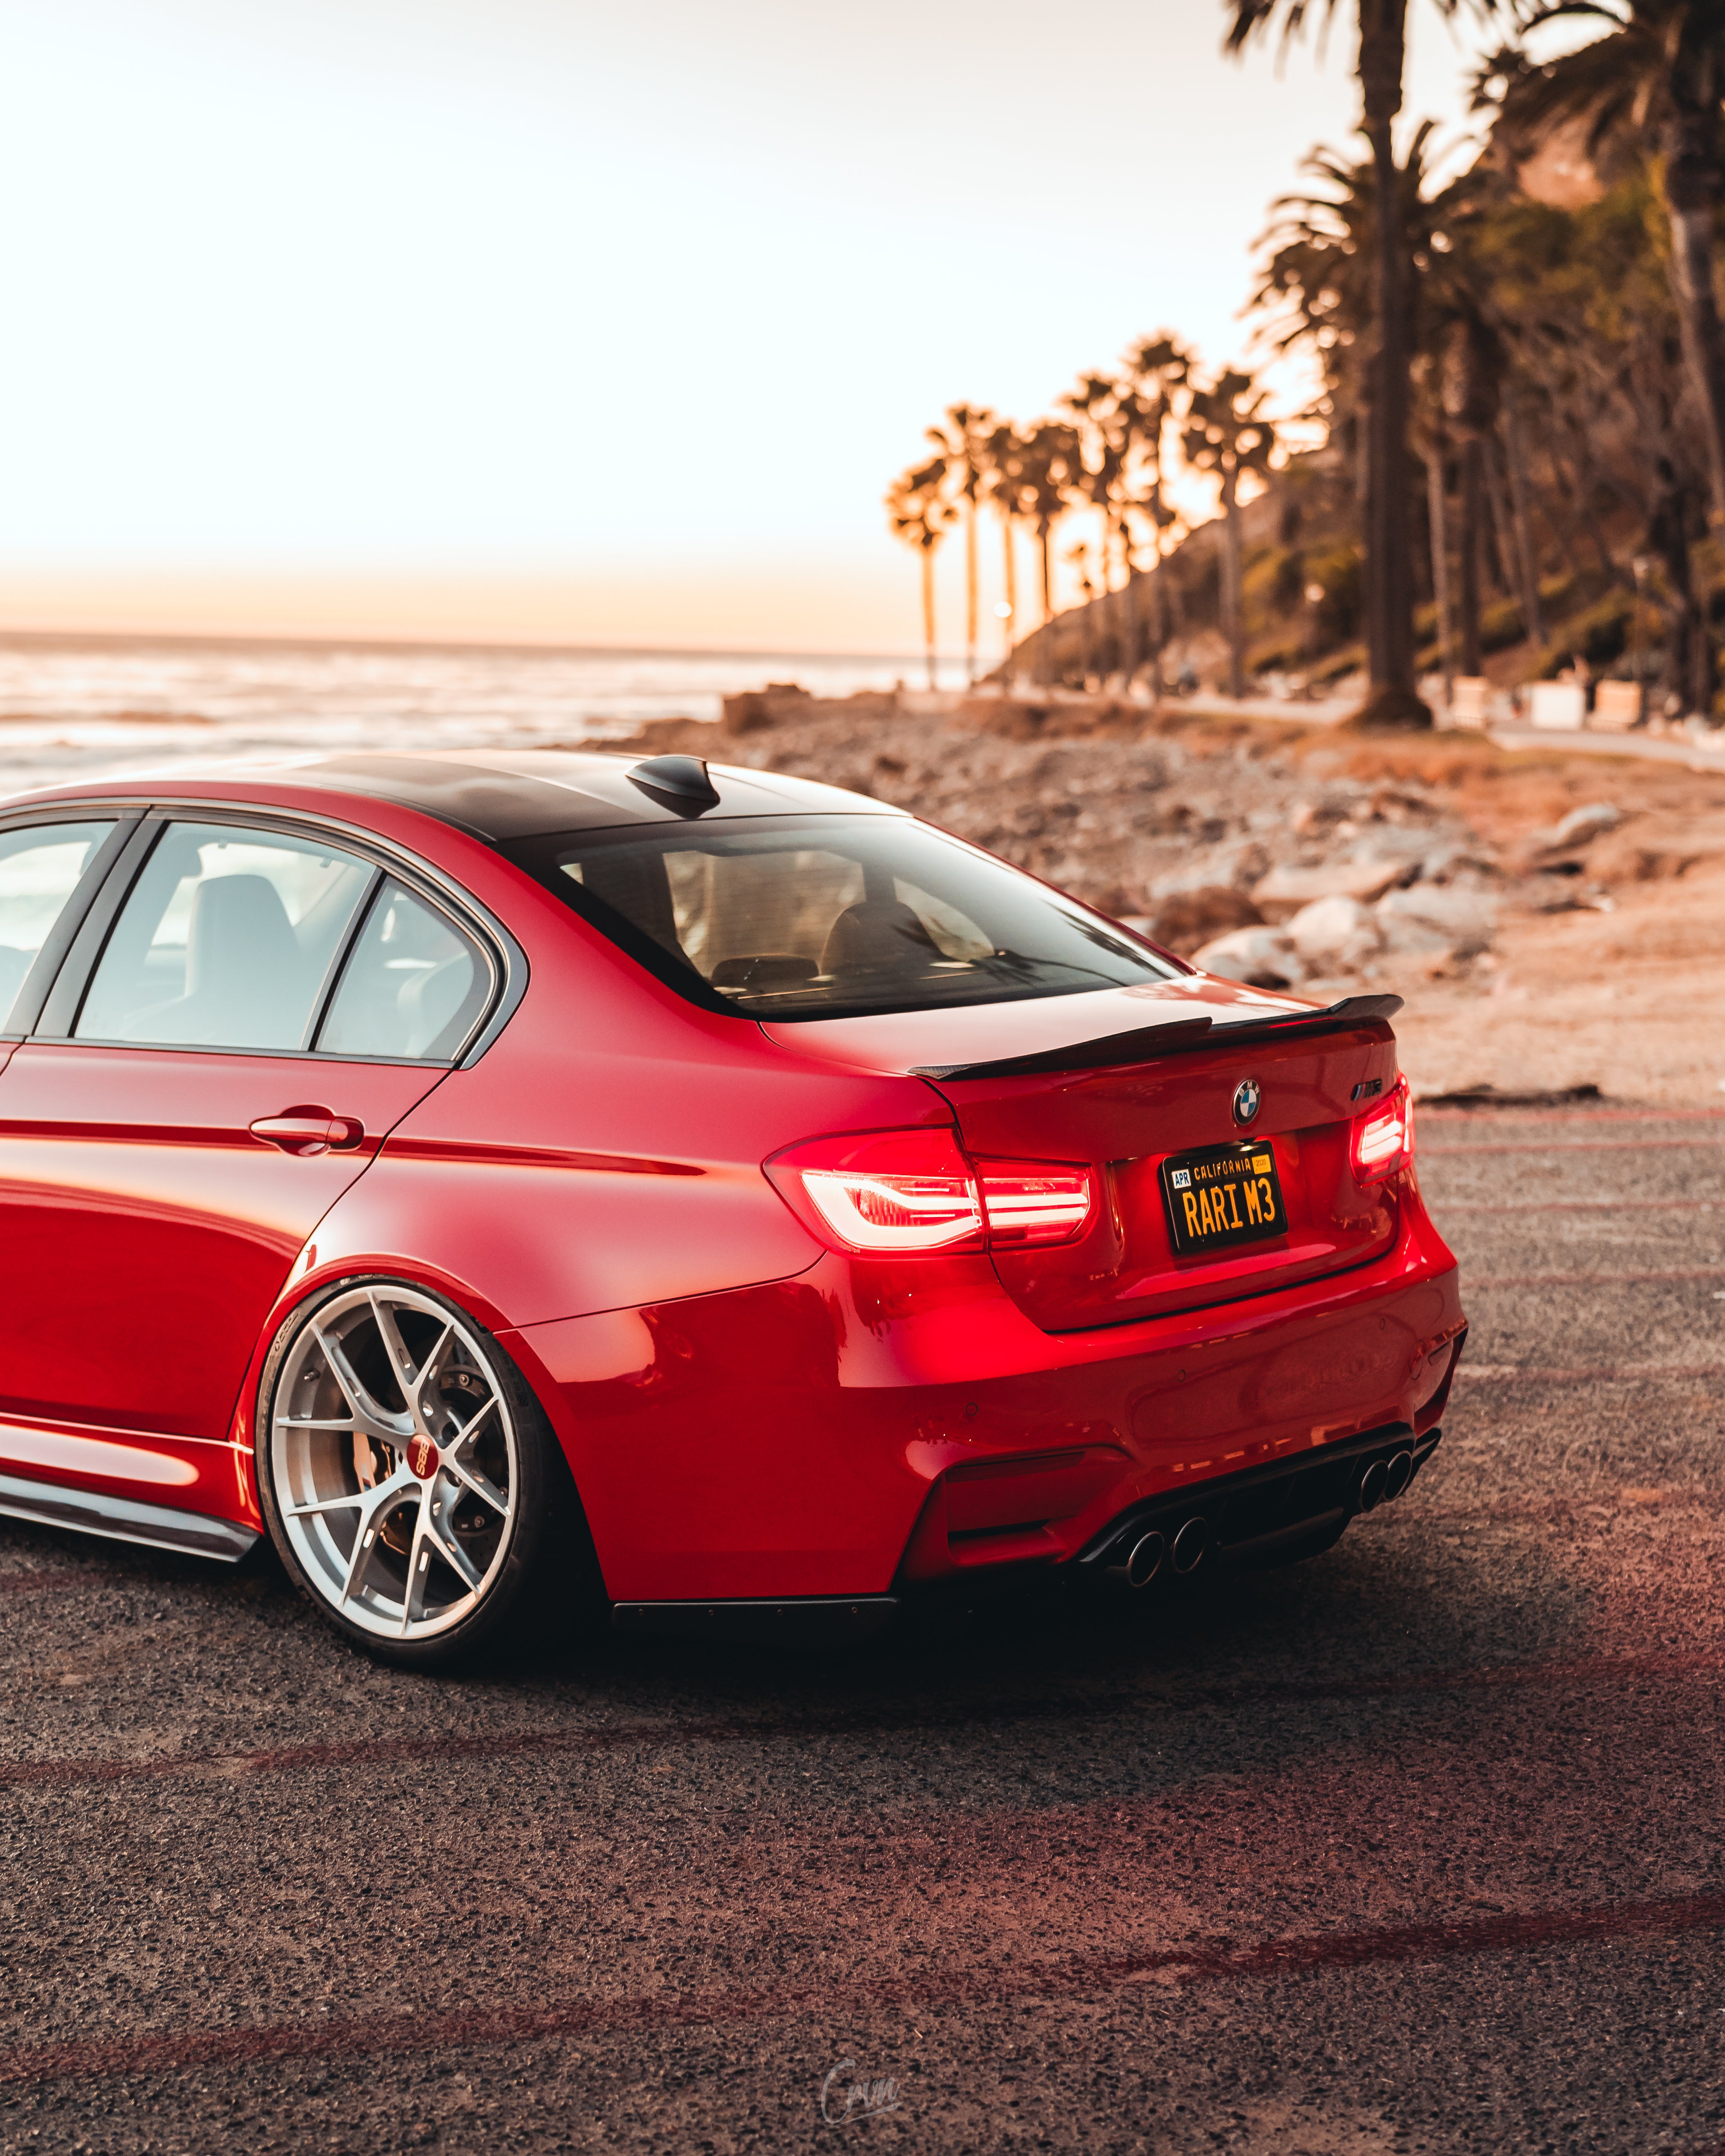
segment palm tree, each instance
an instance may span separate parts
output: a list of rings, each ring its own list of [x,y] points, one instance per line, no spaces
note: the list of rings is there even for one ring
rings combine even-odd
[[[894,536],[918,549],[921,557],[927,679],[931,691],[937,687],[937,642],[934,564],[935,552],[957,514],[945,491],[948,476],[947,459],[941,456],[906,472],[890,486],[885,501]]]
[[[1004,554],[1004,594],[1007,612],[1007,652],[1002,671],[1004,684],[1009,691],[1014,680],[1014,650],[1018,632],[1015,526],[1023,506],[1024,439],[1011,422],[997,424],[979,446],[983,470],[983,491],[995,506],[1001,520]]]
[[[1092,586],[1086,573],[1083,587],[1087,604],[1093,597],[1112,598],[1111,555],[1117,543],[1126,557],[1124,583],[1130,580],[1130,533],[1127,528],[1126,470],[1131,441],[1121,385],[1106,376],[1093,372],[1081,377],[1078,388],[1059,400],[1063,409],[1071,413],[1079,424],[1084,451],[1081,475],[1074,482],[1074,495],[1094,503],[1100,517],[1099,584]],[[1115,624],[1116,670],[1124,665],[1127,639]],[[1085,623],[1086,675],[1091,674],[1091,630],[1088,614]]]
[[[1716,221],[1725,185],[1725,5],[1713,0],[1526,0],[1519,13],[1524,31],[1556,19],[1596,19],[1609,28],[1598,40],[1540,67],[1506,54],[1481,69],[1482,78],[1506,77],[1502,110],[1510,126],[1527,128],[1564,118],[1585,118],[1590,153],[1614,138],[1635,140],[1656,158],[1671,244],[1669,271],[1681,328],[1684,367],[1705,443],[1713,524],[1725,527],[1725,340],[1715,285]]]
[[[1501,316],[1476,236],[1497,182],[1483,164],[1435,192],[1428,192],[1426,156],[1434,124],[1422,122],[1397,171],[1398,221],[1406,254],[1402,333],[1423,377],[1416,446],[1426,466],[1428,517],[1443,665],[1448,675],[1446,465],[1450,444],[1460,446],[1462,671],[1477,675],[1481,666],[1480,548],[1494,489],[1486,460],[1500,417],[1509,361]],[[1317,349],[1324,367],[1332,424],[1369,402],[1371,388],[1363,359],[1375,305],[1368,249],[1375,225],[1376,160],[1346,164],[1336,151],[1320,149],[1304,168],[1333,192],[1288,196],[1272,205],[1279,217],[1264,241],[1273,249],[1254,300],[1286,310],[1279,348],[1304,341]],[[1517,576],[1526,632],[1539,636],[1537,577],[1519,488],[1515,488],[1515,527],[1500,546],[1501,559]]]
[[[1164,498],[1168,471],[1164,447],[1170,425],[1178,420],[1177,398],[1190,382],[1192,355],[1168,333],[1163,331],[1133,346],[1124,357],[1121,400],[1137,490],[1128,495],[1128,509],[1139,506],[1150,516],[1153,557],[1151,574],[1152,643],[1155,660],[1153,694],[1160,698],[1163,653],[1167,641],[1167,613],[1163,581],[1163,537],[1178,516]],[[1142,641],[1134,611],[1131,657],[1122,665],[1129,688],[1137,671]]]
[[[1224,518],[1222,591],[1223,610],[1230,644],[1230,694],[1237,699],[1245,693],[1240,539],[1237,485],[1245,472],[1266,473],[1276,441],[1273,425],[1262,411],[1266,395],[1247,374],[1230,368],[1209,388],[1193,391],[1183,437],[1184,454],[1195,469],[1214,471],[1220,479],[1220,500]]]
[[[1432,715],[1415,694],[1412,532],[1408,488],[1409,358],[1404,299],[1407,251],[1399,218],[1393,126],[1401,106],[1408,0],[1353,0],[1358,32],[1358,67],[1366,134],[1370,141],[1375,172],[1373,319],[1376,328],[1371,376],[1367,536],[1368,656],[1371,686],[1360,719],[1371,723],[1430,727]],[[1341,0],[1223,0],[1230,19],[1225,49],[1236,54],[1279,22],[1284,42],[1301,33],[1309,14],[1332,20]],[[1466,0],[1474,13],[1484,17],[1497,13],[1499,0]],[[1454,17],[1463,0],[1434,0],[1444,17]]]
[[[978,631],[978,552],[977,511],[979,495],[988,472],[988,445],[996,426],[995,415],[985,408],[972,408],[961,403],[947,408],[946,426],[927,429],[927,438],[944,455],[948,479],[962,505],[965,536],[966,572],[966,658],[968,685],[975,685]]]
[[[1447,427],[1461,442],[1461,618],[1463,673],[1476,678],[1482,670],[1480,559],[1486,513],[1486,443],[1499,416],[1506,359],[1501,339],[1480,311],[1458,311],[1449,324],[1443,348],[1441,399]]]
[[[1048,420],[1039,423],[1022,442],[1020,454],[1022,512],[1034,523],[1038,542],[1040,572],[1042,622],[1045,627],[1054,613],[1051,540],[1054,527],[1084,476],[1081,444],[1076,428],[1064,422]]]

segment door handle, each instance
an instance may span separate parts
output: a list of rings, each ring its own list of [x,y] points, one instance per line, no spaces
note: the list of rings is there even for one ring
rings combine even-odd
[[[249,1125],[249,1133],[261,1141],[300,1157],[315,1157],[332,1150],[350,1150],[360,1144],[365,1135],[363,1124],[356,1118],[339,1116],[320,1105],[292,1106],[280,1115],[257,1119]]]

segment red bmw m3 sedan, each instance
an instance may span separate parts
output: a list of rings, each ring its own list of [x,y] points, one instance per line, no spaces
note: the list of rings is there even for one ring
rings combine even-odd
[[[58,788],[0,811],[0,1513],[234,1562],[266,1534],[312,1604],[355,1643],[408,1665],[448,1662],[578,1608],[625,1629],[867,1633],[911,1602],[1059,1577],[1145,1585],[1207,1565],[1284,1563],[1328,1548],[1353,1517],[1399,1495],[1432,1450],[1464,1332],[1455,1262],[1421,1204],[1387,996],[1318,1007],[1204,975],[1035,879],[896,808],[824,786],[680,757],[481,752],[334,756]]]

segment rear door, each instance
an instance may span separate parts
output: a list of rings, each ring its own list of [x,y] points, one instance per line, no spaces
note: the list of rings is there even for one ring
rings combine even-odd
[[[197,1448],[226,1439],[247,1359],[292,1264],[325,1211],[363,1170],[389,1129],[439,1082],[495,988],[497,962],[437,904],[362,855],[315,830],[217,817],[203,821],[146,819],[85,921],[36,1027],[0,1079],[0,1462],[18,1473],[185,1485],[180,1502],[196,1507],[206,1466]],[[125,1474],[127,1445],[140,1472]]]

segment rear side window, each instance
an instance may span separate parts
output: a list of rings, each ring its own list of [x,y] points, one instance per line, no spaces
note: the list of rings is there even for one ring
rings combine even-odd
[[[0,1012],[9,1017],[31,967],[95,854],[113,829],[112,822],[59,823],[9,830],[0,834]]]
[[[321,1050],[357,1057],[448,1060],[458,1051],[489,996],[491,973],[477,944],[441,911],[391,879],[377,891],[316,1043]]]
[[[1004,863],[909,818],[844,814],[683,823],[669,829],[605,830],[516,841],[504,850],[663,978],[696,1000],[764,1018],[814,1018],[1053,995],[1173,978],[1176,971],[1116,925]]]
[[[346,933],[379,874],[368,862],[318,842],[244,827],[188,823],[167,824],[121,911],[85,1000],[74,1032],[80,1039],[259,1050],[296,1050],[306,1046]]]

